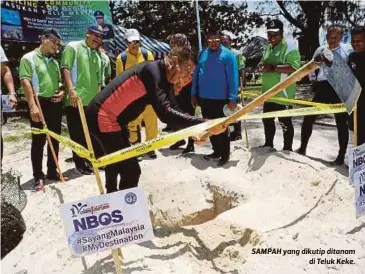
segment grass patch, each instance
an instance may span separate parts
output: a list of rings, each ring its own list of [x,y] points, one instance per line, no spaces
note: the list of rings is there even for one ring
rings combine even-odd
[[[29,132],[24,133],[19,135],[11,135],[4,137],[4,142],[20,142],[24,140],[29,139],[27,140],[31,139],[31,133]]]

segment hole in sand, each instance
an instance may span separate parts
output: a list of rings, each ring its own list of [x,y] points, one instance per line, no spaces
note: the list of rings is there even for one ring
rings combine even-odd
[[[159,211],[151,213],[151,219],[154,226],[172,227],[176,227],[196,225],[202,224],[211,220],[212,220],[222,213],[236,207],[244,201],[243,195],[240,195],[235,192],[226,191],[225,189],[207,183],[206,186],[207,189],[210,193],[211,198],[207,200],[209,207],[203,208],[198,211],[188,214],[187,215],[183,214],[179,220],[170,217],[169,212],[165,212]]]

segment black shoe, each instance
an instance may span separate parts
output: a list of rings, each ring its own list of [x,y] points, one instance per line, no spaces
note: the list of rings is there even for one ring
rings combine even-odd
[[[221,156],[214,152],[212,153],[204,156],[205,161],[206,160],[215,159],[222,157]]]
[[[242,139],[242,135],[239,133],[237,134],[233,132],[234,133],[231,133],[230,137],[230,141],[234,141],[241,140]]]
[[[218,162],[217,166],[219,166],[219,167],[224,165],[229,161],[229,157],[221,157],[221,158]]]
[[[93,175],[93,171],[89,168],[85,167],[86,168],[78,168],[74,169],[77,171],[75,172],[81,175]]]
[[[182,154],[186,154],[190,152],[194,152],[195,150],[194,145],[188,145],[182,152]]]
[[[301,148],[297,148],[299,149],[295,150],[295,152],[301,155],[306,155],[306,149]]]
[[[174,129],[168,125],[166,127],[161,130],[164,132],[172,132]]]
[[[155,151],[151,151],[146,154],[151,158],[154,159],[158,158],[157,157],[157,155],[156,155]]]
[[[331,166],[342,166],[344,163],[344,157],[340,157],[338,156],[335,160],[329,163]]]
[[[177,142],[169,147],[170,150],[176,150],[181,146],[185,145],[186,143],[186,141],[185,140],[181,140]]]
[[[72,157],[68,158],[66,158],[65,161],[66,163],[70,163],[74,162]]]
[[[45,182],[43,178],[37,178],[39,179],[35,179],[34,184],[34,188],[36,192],[37,190],[37,192],[42,190],[45,186]]]

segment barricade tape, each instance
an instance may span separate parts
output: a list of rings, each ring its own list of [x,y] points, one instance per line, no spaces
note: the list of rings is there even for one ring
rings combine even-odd
[[[266,118],[272,118],[293,117],[315,115],[330,114],[341,113],[346,112],[346,109],[343,104],[326,104],[323,106],[324,105],[317,107],[309,107],[294,109],[290,109],[279,111],[255,114],[249,114],[241,117],[239,120],[261,119]]]
[[[37,134],[48,134],[55,139],[64,145],[69,147],[80,156],[86,158],[92,162],[93,162],[96,167],[104,166],[115,163],[144,154],[150,151],[164,147],[191,136],[196,136],[200,135],[205,131],[210,128],[221,123],[226,118],[219,118],[194,126],[166,135],[157,138],[152,140],[123,149],[97,159],[91,158],[88,150],[80,145],[67,138],[57,134],[47,129],[40,129],[32,128],[32,133]],[[264,113],[245,115],[238,120],[244,120],[268,118],[281,117],[289,117],[313,115],[328,114],[347,112],[342,103],[340,104],[323,105],[315,107],[309,107]]]
[[[49,135],[60,143],[71,148],[73,151],[81,157],[85,158],[90,159],[90,152],[85,148],[79,144],[73,141],[72,140],[61,135],[59,135],[53,132],[48,129],[45,129],[31,128],[31,133],[36,134],[47,134]]]
[[[328,104],[313,102],[301,100],[285,98],[286,97],[273,97],[267,100],[268,102],[285,103],[301,105],[314,106],[319,107],[323,106],[327,106]],[[239,95],[242,97],[255,98],[262,94],[251,92],[244,92]]]

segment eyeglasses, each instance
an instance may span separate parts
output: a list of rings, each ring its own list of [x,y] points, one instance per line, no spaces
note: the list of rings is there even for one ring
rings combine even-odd
[[[130,44],[140,44],[140,41],[138,40],[133,41],[127,42]]]
[[[217,43],[221,41],[220,39],[208,39],[208,41],[207,39],[208,43],[212,43],[213,42]]]

